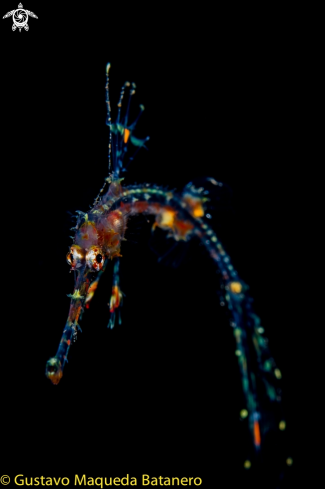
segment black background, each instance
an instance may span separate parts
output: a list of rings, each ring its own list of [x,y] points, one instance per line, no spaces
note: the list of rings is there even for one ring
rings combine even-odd
[[[106,328],[109,318],[110,275],[107,271],[89,310],[84,314],[77,343],[71,349],[63,380],[55,387],[44,376],[46,360],[55,354],[68,312],[73,277],[65,261],[72,224],[68,212],[88,209],[107,175],[108,130],[105,124],[105,64],[111,62],[110,91],[114,117],[121,84],[127,79],[138,84],[134,105],[146,105],[137,133],[140,138],[150,134],[149,151],[141,150],[126,176],[126,184],[149,182],[180,190],[188,182],[211,176],[233,189],[211,205],[212,223],[243,280],[249,284],[274,356],[283,374],[283,403],[287,418],[286,454],[299,461],[299,442],[302,430],[295,407],[298,396],[296,344],[304,326],[296,296],[300,285],[294,271],[297,262],[296,191],[300,177],[297,167],[301,143],[295,130],[299,116],[296,60],[300,51],[299,41],[287,19],[272,21],[263,12],[213,11],[199,7],[176,12],[162,4],[149,8],[121,5],[102,7],[91,4],[86,8],[76,4],[66,9],[32,3],[23,6],[35,12],[39,19],[29,19],[29,32],[11,32],[12,19],[1,20],[2,246],[3,281],[1,343],[3,433],[2,472],[12,476],[19,472],[29,477],[82,474],[93,477],[149,474],[153,476],[202,477],[205,487],[233,487],[253,483],[242,467],[248,445],[238,412],[243,407],[232,333],[218,304],[215,268],[199,242],[179,246],[160,264],[152,248],[163,254],[169,245],[162,232],[154,239],[144,218],[129,223],[128,240],[122,247],[121,288],[125,294],[122,325],[111,331]],[[263,488],[275,474],[272,467],[257,478]],[[293,487],[294,465],[280,487]],[[9,2],[1,2],[2,15],[16,7]],[[175,257],[179,264],[176,268],[169,264]]]

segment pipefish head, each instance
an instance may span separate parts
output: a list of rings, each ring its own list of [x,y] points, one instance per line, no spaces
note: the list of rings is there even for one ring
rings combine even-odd
[[[71,267],[75,272],[75,283],[73,293],[68,295],[71,299],[68,317],[56,355],[48,360],[45,373],[47,377],[53,384],[57,385],[60,381],[63,375],[64,366],[67,361],[68,352],[71,344],[76,338],[78,328],[80,329],[78,322],[86,304],[87,308],[96,289],[99,277],[104,270],[107,262],[107,258],[102,248],[98,245],[94,245],[86,249],[73,244],[67,256],[67,260]]]
[[[120,242],[126,226],[126,216],[121,212],[117,210],[107,213],[105,208],[100,212],[92,212],[84,216],[77,222],[73,245],[70,248],[66,258],[68,263],[75,274],[74,293],[67,295],[71,299],[68,317],[56,355],[47,362],[45,374],[53,384],[58,384],[62,377],[64,366],[67,361],[67,357],[71,342],[75,341],[80,319],[85,307],[87,308],[96,290],[99,278],[104,271],[109,261],[115,257],[120,256]]]

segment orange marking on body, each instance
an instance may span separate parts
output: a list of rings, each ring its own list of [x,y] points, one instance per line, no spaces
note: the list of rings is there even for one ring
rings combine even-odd
[[[147,210],[148,210],[149,203],[142,201],[138,201],[140,202],[135,202],[134,206],[137,211],[137,212],[141,213],[146,211]]]
[[[193,216],[196,217],[203,217],[204,215],[204,211],[202,205],[197,205],[193,210]]]
[[[184,220],[175,220],[175,229],[177,234],[179,238],[184,239],[186,239],[187,234],[194,228],[194,226],[191,222]]]
[[[124,130],[124,143],[127,143],[130,133],[130,129],[129,131],[126,127]]]
[[[120,234],[116,232],[112,229],[111,228],[107,229],[106,230],[105,228],[98,231],[99,242],[103,247],[108,248],[110,253],[112,250],[112,248],[116,248],[119,244],[120,240]]]
[[[75,315],[74,322],[78,322],[79,317],[81,312],[81,306],[79,306],[76,310]]]
[[[163,206],[159,214],[157,216],[157,225],[163,229],[167,229],[169,228],[173,229],[175,220],[176,212],[174,209],[169,206]]]
[[[193,217],[203,217],[204,215],[204,210],[201,198],[193,196],[194,195],[189,194],[185,194],[182,200],[187,204],[189,212],[190,212]]]
[[[190,230],[194,228],[194,226],[190,221],[182,220],[175,220],[175,227],[176,225],[179,229],[187,231],[188,230]]]
[[[172,212],[176,214],[176,212],[173,207],[172,207],[168,205],[164,206],[162,206],[163,211],[165,211]]]
[[[118,233],[115,234],[117,235],[113,235],[111,239],[111,246],[114,247],[118,246],[120,239]]]
[[[67,344],[70,345],[71,341],[69,340],[67,340]]]
[[[254,422],[254,442],[256,446],[260,446],[261,442],[261,438],[260,431],[259,423],[256,419]]]
[[[120,306],[122,297],[122,294],[118,286],[116,285],[112,287],[112,294],[110,300],[110,312],[113,313],[115,309],[116,309]]]

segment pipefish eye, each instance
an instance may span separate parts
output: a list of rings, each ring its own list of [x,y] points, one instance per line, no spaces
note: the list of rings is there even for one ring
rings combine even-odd
[[[78,265],[80,265],[84,258],[81,247],[77,245],[73,245],[70,249],[66,256],[67,263],[74,269],[78,268]]]
[[[87,253],[86,258],[86,262],[89,268],[98,271],[102,270],[105,262],[105,257],[100,247],[96,246],[92,246]]]

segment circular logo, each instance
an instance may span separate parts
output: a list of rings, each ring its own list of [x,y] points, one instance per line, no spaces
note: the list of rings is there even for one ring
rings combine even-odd
[[[27,24],[28,20],[28,16],[27,12],[23,9],[17,9],[13,14],[13,21],[16,26],[17,27],[21,29],[23,27]]]
[[[3,485],[8,485],[10,482],[10,477],[7,475],[2,475],[0,478],[0,483]]]

